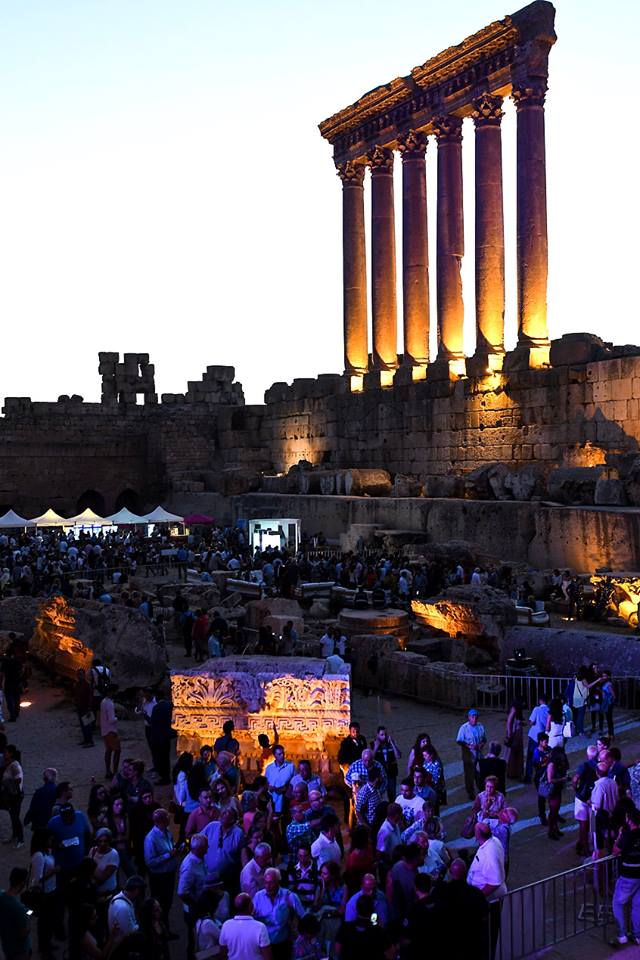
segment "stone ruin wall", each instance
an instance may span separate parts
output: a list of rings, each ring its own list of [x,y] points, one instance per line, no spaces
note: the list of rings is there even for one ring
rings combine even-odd
[[[34,402],[29,397],[6,398],[0,423],[0,505],[15,506],[30,516],[52,506],[61,513],[76,512],[81,497],[96,493],[104,505],[93,508],[109,514],[117,509],[118,498],[126,492],[135,494],[141,506],[150,507],[179,493],[197,493],[228,488],[231,493],[241,460],[255,471],[272,466],[256,438],[249,407],[245,407],[241,384],[235,383],[233,367],[209,366],[201,381],[191,381],[185,394],[163,394],[159,403],[155,393],[153,368],[146,354],[126,355],[136,361],[117,363],[118,354],[100,354],[102,403],[85,403],[80,396],[61,396],[57,402]],[[137,406],[135,397],[142,395],[144,403]],[[138,376],[132,372],[137,363]]]
[[[568,337],[553,343],[551,368],[498,373],[483,378],[452,381],[427,381],[358,393],[337,392],[330,378],[274,385],[266,394],[267,403],[262,431],[277,472],[285,473],[301,459],[323,469],[384,468],[392,474],[409,474],[422,478],[427,495],[440,496],[464,492],[445,478],[461,477],[485,465],[499,462],[513,469],[534,466],[543,479],[556,467],[609,467],[603,475],[615,480],[633,470],[640,442],[640,348],[620,348],[625,354],[601,360],[570,362],[572,339]],[[285,480],[271,480],[272,492],[285,492]]]

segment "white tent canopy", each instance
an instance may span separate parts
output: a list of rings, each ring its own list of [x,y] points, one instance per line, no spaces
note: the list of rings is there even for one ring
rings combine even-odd
[[[31,523],[39,527],[61,527],[68,525],[69,521],[57,514],[51,507],[45,513],[33,519]]]
[[[115,525],[132,525],[147,524],[149,521],[144,517],[135,514],[123,507],[120,511],[106,518],[111,523]]]
[[[21,528],[34,526],[34,521],[23,518],[10,508],[4,515],[0,517],[0,528]]]
[[[83,511],[77,515],[68,519],[64,522],[64,526],[109,526],[113,525],[110,519],[103,518],[98,515],[88,507]]]
[[[143,517],[147,522],[154,523],[167,523],[171,522],[176,523],[183,523],[184,519],[183,517],[170,513],[160,506],[159,506],[154,510]]]

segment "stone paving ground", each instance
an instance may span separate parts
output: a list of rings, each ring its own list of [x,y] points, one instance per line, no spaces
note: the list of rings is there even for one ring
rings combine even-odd
[[[70,779],[74,786],[76,804],[84,810],[93,778],[100,779],[104,770],[101,746],[88,751],[78,746],[79,733],[68,690],[54,684],[36,669],[28,696],[33,705],[23,710],[17,724],[7,724],[9,739],[22,749],[26,794],[23,811],[27,809],[31,795],[40,782],[42,767],[49,765],[58,767],[60,779]],[[402,770],[417,732],[428,731],[441,754],[447,774],[449,805],[443,812],[448,841],[455,849],[468,844],[458,834],[469,807],[462,784],[461,765],[454,735],[463,719],[458,712],[426,705],[400,698],[366,696],[355,692],[352,715],[361,722],[363,732],[370,737],[378,723],[386,724],[395,737],[403,754]],[[576,834],[572,817],[573,803],[572,791],[565,792],[564,811],[567,821],[562,842],[550,842],[536,815],[536,799],[533,787],[511,782],[508,787],[509,801],[519,810],[520,818],[513,831],[509,889],[579,866],[580,860],[574,850]],[[542,957],[593,960],[613,956],[611,948],[603,946],[601,931],[584,935],[538,955]],[[619,734],[616,739],[626,762],[636,761],[640,755],[640,718],[627,714],[618,716]],[[123,720],[120,724],[124,755],[139,756],[148,760],[141,720]],[[29,830],[24,850],[16,851],[12,844],[0,843],[0,885],[5,885],[11,866],[28,864]],[[504,740],[505,714],[497,711],[483,711],[481,718],[491,739]],[[583,738],[568,745],[572,767],[581,759],[588,741]],[[6,841],[11,833],[7,813],[0,812],[0,840]],[[171,657],[174,667],[183,667],[189,663],[173,644]],[[172,957],[176,960],[185,956],[184,943],[172,944]],[[165,805],[169,800],[169,788],[158,788],[158,800]],[[640,948],[630,948],[615,955],[640,957]],[[173,927],[181,932],[182,922],[176,905]]]

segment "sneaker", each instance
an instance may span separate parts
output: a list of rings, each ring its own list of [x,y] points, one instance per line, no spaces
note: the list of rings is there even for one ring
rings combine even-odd
[[[19,841],[16,841],[15,846],[16,849],[20,849],[24,847],[24,843],[25,842],[17,840]]]
[[[623,937],[618,937],[614,940],[609,941],[609,945],[613,947],[619,947],[627,945],[629,942],[628,936],[621,936]]]

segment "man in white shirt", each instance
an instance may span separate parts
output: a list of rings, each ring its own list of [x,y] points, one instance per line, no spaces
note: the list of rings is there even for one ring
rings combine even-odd
[[[415,794],[413,779],[407,778],[401,782],[400,789],[400,794],[396,797],[395,802],[401,809],[406,825],[410,826],[416,818],[421,816],[424,802],[423,798],[419,797]]]
[[[390,803],[387,808],[387,816],[381,825],[376,838],[376,849],[380,862],[388,866],[391,864],[393,852],[397,846],[401,843],[401,837],[403,822],[403,812],[401,807],[396,803]]]
[[[264,888],[264,875],[266,870],[272,863],[272,852],[269,843],[258,843],[255,848],[253,858],[245,865],[240,874],[240,888],[242,892],[247,894],[253,898],[258,891]]]
[[[318,871],[324,863],[331,860],[337,863],[341,861],[342,855],[342,851],[336,839],[340,829],[340,824],[338,818],[333,814],[328,813],[323,816],[320,822],[320,833],[318,837],[311,846],[311,854],[317,864]]]
[[[275,813],[281,815],[283,811],[284,797],[291,781],[296,771],[293,763],[285,759],[285,751],[281,745],[276,745],[273,749],[274,761],[265,768],[264,775],[268,782]]]
[[[224,922],[220,933],[219,944],[221,948],[220,960],[271,960],[271,950],[268,932],[264,923],[258,921],[253,918],[253,904],[251,899],[247,894],[241,893],[235,899],[234,904],[236,916]]]
[[[142,877],[135,875],[127,879],[122,891],[111,900],[108,910],[108,926],[111,942],[116,947],[126,936],[137,931],[138,927],[135,910],[136,903],[144,897],[145,882]]]
[[[528,734],[527,750],[524,783],[532,783],[533,765],[533,757],[534,751],[538,744],[538,734],[546,731],[546,725],[549,712],[546,695],[542,694],[538,697],[538,705],[534,707],[530,715],[529,720],[530,728]]]
[[[507,892],[505,873],[505,862],[503,846],[497,838],[493,837],[489,825],[485,823],[477,823],[475,830],[475,836],[479,846],[468,872],[467,882],[479,889],[489,901],[497,900],[505,896]]]

